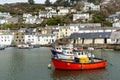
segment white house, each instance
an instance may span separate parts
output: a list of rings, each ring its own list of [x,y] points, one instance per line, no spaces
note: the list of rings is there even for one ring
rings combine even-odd
[[[12,44],[14,36],[13,33],[15,33],[8,30],[0,30],[0,45],[3,45],[8,46]]]
[[[0,24],[4,24],[8,23],[8,20],[6,19],[0,19]]]
[[[79,24],[71,24],[69,25],[71,33],[75,33],[79,32]]]
[[[70,9],[71,14],[72,13],[76,13],[78,11],[75,9]]]
[[[24,20],[23,23],[30,24],[41,24],[43,20],[44,19],[37,17],[39,16],[34,15],[36,16],[29,15],[23,15],[27,17],[23,17]]]
[[[24,22],[24,23],[29,24],[34,24],[36,20],[37,16],[29,16],[31,17],[27,17]]]
[[[85,11],[99,11],[100,9],[100,5],[96,5],[92,3],[87,3],[87,2],[84,4],[83,11],[87,12]]]
[[[114,27],[120,27],[120,21],[116,22],[115,22],[111,25]]]
[[[0,19],[1,17],[4,18],[11,18],[12,17],[9,12],[2,12],[4,13],[0,12]]]
[[[36,34],[34,33],[30,33],[32,34],[25,34],[25,43],[32,43],[30,44],[34,45],[38,44],[38,38]]]
[[[76,33],[80,32],[80,34],[82,29],[87,29],[88,31],[88,33],[91,29],[95,29],[97,27],[101,27],[101,24],[99,23],[81,23],[77,24],[71,24],[69,25],[71,33]],[[80,30],[80,28],[81,28],[81,29]],[[90,30],[89,31],[89,29],[90,29]],[[83,31],[82,30],[82,32],[83,32]]]
[[[52,18],[52,16],[51,12],[45,11],[40,11],[39,14],[39,18]]]
[[[84,13],[82,14],[73,14],[73,21],[75,21],[79,19],[84,20],[88,19],[87,20],[91,17],[90,16],[89,13]]]
[[[12,44],[13,38],[14,36],[10,34],[6,35],[0,35],[0,45],[4,45],[8,46]]]
[[[0,24],[7,24],[8,23],[8,19],[12,17],[10,14],[11,13],[3,12],[4,13],[0,12]]]
[[[23,18],[26,18],[32,16],[32,14],[24,13],[23,14]]]
[[[106,20],[108,20],[110,22],[116,22],[120,20],[120,12],[116,12],[116,13],[109,16]]]
[[[93,28],[90,27],[88,28],[80,28],[78,32],[79,33],[93,33],[106,32],[113,32],[119,30],[120,28],[107,27],[91,27]]]
[[[101,23],[80,23],[79,26],[80,24],[80,28],[93,27],[93,28],[97,27],[101,27]]]
[[[50,34],[44,35],[45,34],[42,34],[38,35],[38,44],[43,45],[51,44],[52,43],[56,41],[56,36],[54,34]]]
[[[63,16],[69,13],[69,11],[70,13],[69,8],[61,8],[60,10],[59,8],[58,15],[63,15]]]
[[[114,45],[115,44],[120,44],[120,31],[116,31],[112,33],[110,37]]]
[[[57,11],[54,9],[52,9],[48,12],[50,12],[52,16],[57,16]]]
[[[52,7],[45,7],[45,10],[50,11],[48,10],[52,10]]]
[[[36,29],[34,28],[28,28],[30,29],[26,29],[25,37],[24,41],[25,39],[25,43],[31,43],[33,45],[38,44],[38,37],[36,31]]]

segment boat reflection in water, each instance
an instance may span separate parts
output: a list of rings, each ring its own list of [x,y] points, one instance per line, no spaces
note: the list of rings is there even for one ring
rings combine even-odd
[[[107,80],[107,79],[106,75],[107,77],[106,69],[105,68],[102,69],[88,70],[75,71],[61,70],[54,70],[53,74],[52,75],[53,79],[56,80]]]

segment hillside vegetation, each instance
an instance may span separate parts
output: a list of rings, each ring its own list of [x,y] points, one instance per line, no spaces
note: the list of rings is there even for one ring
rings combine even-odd
[[[8,4],[0,5],[0,12],[11,12],[9,13],[13,16],[16,16],[20,18],[21,20],[23,13],[30,13],[34,15],[36,15],[34,14],[38,15],[38,12],[41,10],[45,10],[45,6],[46,8],[45,4],[33,4],[33,5],[26,3],[15,3],[11,4]],[[78,23],[82,22],[78,20],[79,21],[73,22],[72,19],[72,14],[69,14],[65,16],[59,16],[49,19],[44,19],[43,23],[39,25],[33,24],[34,25],[24,24],[20,22],[16,24],[3,25],[2,29],[8,29],[6,28],[15,29],[19,29],[21,27],[45,27],[46,23],[48,25],[56,25],[60,24],[61,25],[73,23]],[[116,13],[114,12],[120,11],[120,1],[118,0],[118,1],[116,0],[116,2],[112,2],[104,5],[105,6],[101,6],[101,10],[97,12],[90,12],[88,13],[93,14],[93,20],[88,22],[98,23],[102,23],[104,27],[105,26],[111,26],[111,23],[107,22],[106,22],[105,18],[106,18],[110,15]],[[71,6],[77,10],[80,10],[80,5],[79,3],[73,6],[73,5]],[[56,4],[51,4],[50,6],[55,7],[59,6]]]
[[[0,5],[0,12],[9,12],[13,15],[22,15],[24,13],[28,13],[37,14],[39,10],[44,10],[45,8],[45,6],[41,4],[36,4],[32,5],[27,3],[14,3],[12,4],[8,4]]]

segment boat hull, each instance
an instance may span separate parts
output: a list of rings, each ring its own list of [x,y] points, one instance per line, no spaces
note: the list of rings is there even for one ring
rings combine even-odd
[[[51,49],[51,51],[53,55],[57,55],[58,53],[62,53],[60,52],[59,52],[53,49]]]
[[[52,61],[55,69],[68,70],[83,70],[92,69],[105,68],[107,63],[106,64],[106,60],[102,60],[99,62],[85,63],[79,63],[71,62],[67,62],[56,59],[53,59],[52,57]]]

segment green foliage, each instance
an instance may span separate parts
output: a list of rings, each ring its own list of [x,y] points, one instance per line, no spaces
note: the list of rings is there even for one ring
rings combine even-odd
[[[104,26],[112,27],[112,23],[107,21],[103,22]]]
[[[28,0],[28,3],[32,5],[34,4],[34,0]]]
[[[72,14],[68,14],[68,15],[61,17],[62,16],[58,16],[48,20],[46,24],[49,25],[56,25],[60,24],[61,25],[68,24],[72,22],[72,19],[73,15]]]
[[[100,14],[94,14],[93,17],[93,22],[96,23],[102,23],[102,26],[112,26],[112,23],[111,23],[107,21],[106,22],[106,17],[104,15]]]
[[[46,6],[50,6],[51,4],[50,0],[46,0],[45,3]]]
[[[27,13],[36,14],[36,11],[38,15],[39,10],[45,10],[45,6],[40,4],[36,4],[32,5],[27,3],[17,3],[15,4],[9,4],[1,5],[0,8],[0,12],[10,12],[10,14],[18,16],[19,15],[23,15],[23,13]]]
[[[60,21],[62,20],[61,17],[57,16],[59,17],[55,17],[48,20],[46,24],[49,25],[56,25],[62,22]]]
[[[98,23],[104,22],[105,20],[105,16],[101,14],[94,14],[93,17],[93,22]]]
[[[55,0],[57,1],[53,4],[56,6],[66,6],[64,7],[70,6],[70,4],[69,0]]]

